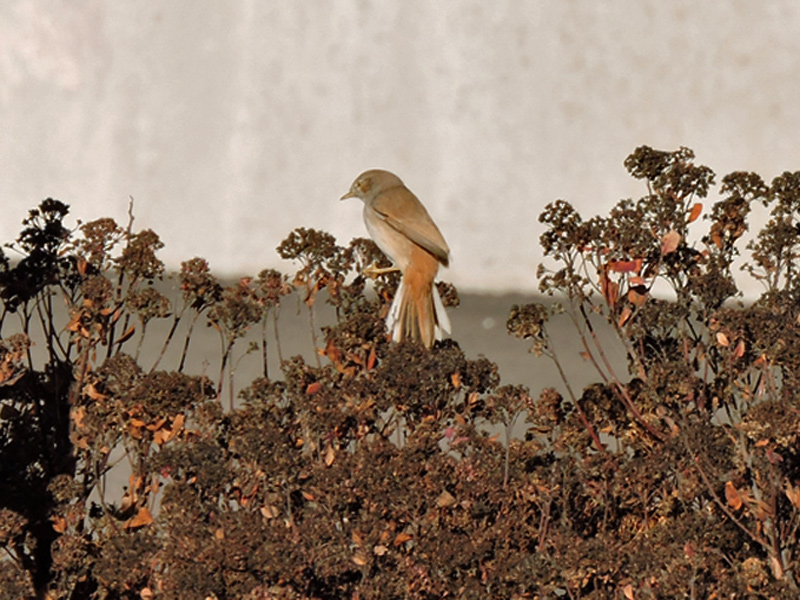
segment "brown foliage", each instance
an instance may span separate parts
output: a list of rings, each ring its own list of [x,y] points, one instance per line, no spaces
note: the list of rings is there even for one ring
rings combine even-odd
[[[19,320],[21,333],[0,340],[0,547],[0,598],[188,598],[315,599],[787,597],[796,593],[800,486],[797,393],[800,374],[797,259],[800,175],[786,173],[767,186],[754,174],[735,173],[723,178],[722,198],[707,211],[708,233],[697,234],[714,175],[686,149],[666,153],[642,147],[624,162],[631,174],[647,183],[646,197],[620,202],[607,217],[585,220],[564,200],[545,207],[542,243],[549,264],[539,269],[541,290],[561,302],[512,307],[508,332],[532,340],[532,351],[563,371],[549,333],[552,318],[567,318],[575,325],[584,358],[597,372],[597,383],[575,391],[568,382],[534,396],[525,387],[501,384],[496,365],[486,358],[469,359],[452,339],[429,350],[412,343],[390,344],[383,322],[398,276],[385,273],[369,287],[362,268],[383,259],[373,243],[359,239],[342,248],[325,232],[297,229],[277,249],[299,267],[292,276],[269,270],[224,287],[201,258],[186,261],[177,277],[182,297],[173,300],[156,285],[163,276],[158,235],[100,219],[71,232],[62,225],[68,207],[51,199],[30,213],[15,247],[23,258],[14,264],[0,253],[1,334]],[[315,360],[282,359],[281,378],[269,377],[266,331],[291,293],[307,307]],[[765,285],[765,294],[751,306],[735,304],[734,262],[755,201],[771,208],[771,220],[750,244],[746,270]],[[220,335],[219,370],[214,378],[184,372],[197,322],[208,324]],[[235,393],[236,360],[246,344],[263,355],[263,376]],[[609,343],[620,343],[628,356],[629,372],[616,373],[607,357]],[[314,320],[317,301],[332,304],[336,321],[319,329]],[[129,473],[124,489],[109,489],[108,473],[122,462]],[[606,319],[617,340],[597,335],[596,318]],[[459,304],[454,287],[440,288],[449,307]],[[167,332],[154,353],[142,341]],[[171,370],[162,367],[173,344],[179,348]],[[673,296],[655,295],[665,282]],[[247,342],[260,325],[261,338]]]

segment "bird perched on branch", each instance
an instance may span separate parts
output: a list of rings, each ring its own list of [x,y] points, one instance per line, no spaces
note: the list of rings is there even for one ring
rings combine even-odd
[[[420,341],[429,349],[436,339],[442,339],[442,331],[450,333],[450,323],[434,282],[440,264],[449,265],[449,248],[441,233],[420,201],[394,173],[382,170],[369,170],[358,176],[347,193],[341,199],[357,197],[364,202],[363,216],[369,234],[394,265],[391,270],[398,270],[403,274],[385,323],[394,340],[399,341],[408,338]]]

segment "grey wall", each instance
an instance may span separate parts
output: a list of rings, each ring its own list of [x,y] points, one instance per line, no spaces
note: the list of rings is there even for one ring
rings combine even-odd
[[[545,203],[563,196],[589,215],[604,211],[620,198],[645,192],[622,169],[623,158],[641,143],[670,150],[686,144],[720,175],[737,169],[756,170],[768,180],[785,170],[800,170],[800,2],[784,1],[604,0],[378,1],[336,0],[246,1],[4,0],[0,14],[0,241],[13,239],[28,208],[50,195],[72,204],[74,216],[85,220],[110,215],[124,222],[129,195],[135,198],[136,227],[156,229],[167,244],[162,256],[172,265],[196,255],[205,256],[216,270],[238,275],[281,264],[273,249],[294,226],[323,227],[343,242],[365,234],[358,201],[337,202],[358,172],[376,165],[396,171],[427,205],[451,246],[454,264],[442,276],[469,290],[533,290],[539,257],[537,216]]]

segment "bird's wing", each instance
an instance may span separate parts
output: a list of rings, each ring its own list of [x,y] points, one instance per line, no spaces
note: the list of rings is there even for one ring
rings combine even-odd
[[[414,194],[404,187],[399,186],[382,192],[373,200],[372,207],[381,218],[394,229],[435,256],[443,265],[448,266],[449,260],[449,248],[442,235],[424,207]]]

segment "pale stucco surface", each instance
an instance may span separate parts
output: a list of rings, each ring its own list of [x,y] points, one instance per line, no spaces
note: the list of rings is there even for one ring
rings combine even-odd
[[[0,13],[0,242],[13,239],[27,210],[49,195],[73,205],[73,216],[84,221],[107,215],[124,221],[129,197],[135,198],[136,228],[155,228],[167,245],[162,255],[172,267],[197,254],[207,258],[216,270],[233,275],[281,265],[274,249],[293,227],[326,228],[343,243],[365,234],[357,201],[337,202],[359,171],[378,166],[396,171],[426,204],[452,247],[453,266],[441,275],[467,290],[533,290],[539,256],[537,215],[546,203],[563,196],[587,215],[605,211],[620,198],[645,192],[625,174],[621,161],[639,144],[671,149],[687,144],[720,175],[733,170],[757,170],[768,180],[786,170],[800,170],[800,4],[791,0],[697,2],[693,0],[387,1],[330,0],[255,1],[5,0]]]

